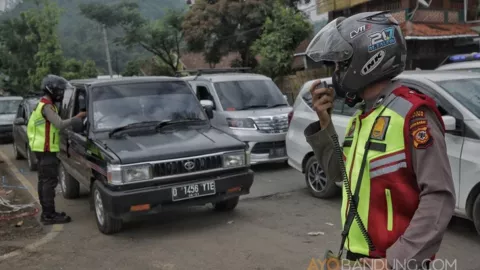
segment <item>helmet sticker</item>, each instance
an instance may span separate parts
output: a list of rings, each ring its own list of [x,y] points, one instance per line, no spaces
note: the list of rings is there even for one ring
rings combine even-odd
[[[396,40],[394,35],[395,31],[394,27],[388,27],[379,32],[373,33],[373,34],[369,36],[370,40],[370,44],[368,47],[368,52],[371,52],[396,44]]]
[[[386,54],[385,50],[382,50],[378,52],[368,60],[366,64],[362,67],[361,71],[361,75],[363,76],[368,74],[374,70],[382,61],[384,58]]]
[[[363,33],[371,29],[372,24],[366,24],[361,26],[357,29],[350,32],[350,38],[353,39]]]

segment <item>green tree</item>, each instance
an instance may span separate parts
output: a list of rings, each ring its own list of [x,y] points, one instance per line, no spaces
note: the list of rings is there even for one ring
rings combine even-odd
[[[60,74],[62,70],[64,61],[63,54],[57,33],[58,24],[61,11],[56,4],[48,0],[38,1],[38,5],[44,5],[40,12],[37,10],[31,10],[27,11],[28,23],[31,25],[35,25],[35,31],[30,34],[41,41],[38,44],[38,50],[34,57],[36,63],[36,67],[35,71],[29,74],[30,84],[33,87],[39,87],[42,79],[49,74]]]
[[[169,10],[161,20],[149,20],[143,17],[139,11],[137,4],[129,2],[123,2],[110,6],[96,3],[81,5],[81,11],[86,17],[105,25],[110,28],[118,26],[122,28],[124,35],[115,40],[130,49],[138,45],[159,58],[174,72],[178,69],[183,41],[183,33],[182,29],[183,15],[183,10]]]
[[[252,51],[259,55],[261,59],[258,69],[260,72],[274,78],[288,74],[291,70],[291,66],[294,52],[298,45],[312,33],[312,26],[302,13],[292,8],[286,7],[279,2],[274,5],[272,15],[267,18],[263,27],[263,33],[260,39],[255,42],[252,47]]]
[[[63,78],[64,77],[68,80],[76,79],[91,78],[95,78],[98,76],[98,72],[94,61],[90,60],[88,60],[83,63],[80,61],[72,58],[65,61],[64,69],[62,73]]]
[[[266,17],[270,15],[272,10],[273,0],[201,0],[196,3],[186,15],[183,26],[186,41],[190,50],[197,52],[204,52],[205,60],[211,64],[215,64],[219,62],[221,57],[232,51],[239,52],[241,59],[241,65],[253,67],[256,65],[255,55],[250,51],[251,45],[259,38]]]

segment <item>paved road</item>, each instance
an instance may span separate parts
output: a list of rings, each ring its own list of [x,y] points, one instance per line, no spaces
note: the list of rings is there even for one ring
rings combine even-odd
[[[99,233],[94,222],[93,213],[89,209],[86,196],[76,200],[67,201],[59,196],[57,200],[58,208],[67,212],[73,217],[74,221],[65,225],[59,235],[50,242],[31,252],[0,262],[0,269],[150,269],[181,270],[185,269],[282,270],[307,269],[312,257],[319,257],[326,248],[337,249],[340,229],[338,210],[340,206],[339,199],[324,201],[313,198],[305,191],[303,175],[284,165],[256,167],[255,184],[250,195],[241,201],[236,211],[232,213],[215,213],[208,206],[165,213],[129,224],[123,232],[113,236],[106,236]],[[438,256],[451,260],[457,259],[457,269],[466,270],[480,269],[478,261],[476,257],[480,248],[480,242],[471,223],[454,218]],[[26,162],[13,160],[14,164],[33,185],[36,181],[36,174],[28,172]],[[11,159],[13,159],[10,145],[2,145],[0,149]],[[309,236],[307,232],[319,232],[319,236]]]

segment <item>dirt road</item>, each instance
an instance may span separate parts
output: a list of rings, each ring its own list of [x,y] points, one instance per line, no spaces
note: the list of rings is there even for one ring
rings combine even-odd
[[[62,231],[52,240],[30,252],[0,262],[0,269],[143,269],[185,270],[189,269],[216,270],[220,269],[241,270],[286,270],[307,269],[312,257],[320,257],[326,248],[337,249],[340,232],[339,215],[340,199],[326,201],[313,198],[306,192],[302,175],[287,167],[276,168],[267,166],[256,168],[258,181],[250,197],[241,201],[234,213],[215,213],[208,207],[194,208],[182,211],[169,212],[128,225],[124,231],[113,236],[106,236],[99,233],[94,222],[93,213],[89,209],[86,197],[69,201],[57,197],[59,209],[66,211],[74,218],[73,222],[64,226]],[[480,248],[480,239],[470,222],[454,219],[445,238],[439,256],[452,261],[457,258],[457,269],[466,270],[480,269],[476,256]],[[16,169],[27,171],[25,161],[14,161]],[[27,179],[33,183],[36,178],[35,173],[25,173]],[[4,146],[0,149],[11,158],[10,146]],[[309,236],[308,232],[316,232],[317,236]]]

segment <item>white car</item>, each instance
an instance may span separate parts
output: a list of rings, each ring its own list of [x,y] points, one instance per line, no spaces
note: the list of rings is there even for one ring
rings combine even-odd
[[[477,155],[480,151],[480,74],[472,72],[448,71],[420,71],[406,71],[397,77],[407,86],[430,96],[434,98],[445,122],[446,132],[445,138],[456,192],[456,215],[474,221],[477,230],[480,234],[480,179],[478,175],[480,171],[480,160]],[[307,90],[313,81],[308,81],[302,88],[294,104],[294,109],[290,117],[289,128],[286,141],[286,146],[289,165],[305,174],[306,183],[308,188],[313,195],[320,198],[328,198],[337,194],[341,187],[328,180],[316,161],[311,148],[306,141],[304,131],[307,126],[318,119],[315,113],[311,108],[311,96]],[[345,105],[343,100],[336,100],[332,116],[332,120],[342,144],[348,122],[355,110]],[[331,79],[327,77],[326,81],[330,83]]]
[[[445,71],[445,70],[456,71],[461,71],[480,72],[480,53],[473,53],[469,54],[454,55],[450,56],[445,59],[436,70],[440,70]]]

